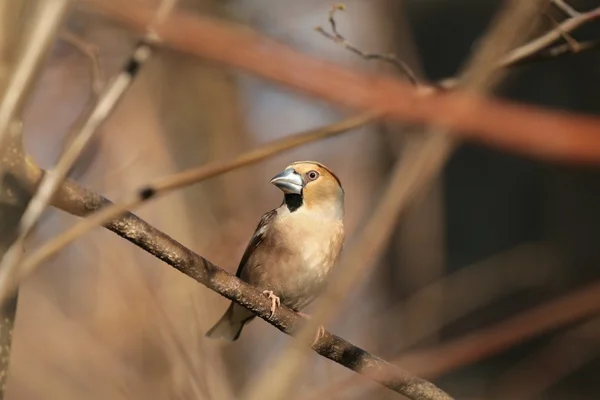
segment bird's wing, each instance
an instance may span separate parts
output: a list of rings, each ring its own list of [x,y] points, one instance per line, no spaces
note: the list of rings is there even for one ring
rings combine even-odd
[[[243,255],[238,267],[236,274],[237,277],[241,277],[242,271],[248,260],[252,254],[260,244],[263,240],[267,231],[268,227],[271,222],[275,217],[277,213],[277,209],[273,209],[262,216],[260,221]]]

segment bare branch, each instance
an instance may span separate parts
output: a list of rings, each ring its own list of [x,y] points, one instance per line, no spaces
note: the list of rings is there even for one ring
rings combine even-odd
[[[554,46],[537,54],[537,55],[531,58],[531,61],[535,61],[546,60],[567,54],[575,54],[587,50],[597,49],[600,45],[600,40],[591,41],[577,42],[577,48],[574,50],[572,45],[567,43]]]
[[[352,52],[358,55],[365,60],[380,60],[394,65],[400,72],[404,74],[413,85],[418,85],[418,81],[415,74],[410,67],[393,53],[386,54],[372,53],[366,53],[350,43],[343,35],[339,33],[335,19],[335,13],[338,11],[344,11],[346,7],[344,4],[337,4],[331,7],[329,14],[329,20],[332,31],[332,33],[327,32],[322,26],[315,27],[315,30],[327,38],[340,45]]]

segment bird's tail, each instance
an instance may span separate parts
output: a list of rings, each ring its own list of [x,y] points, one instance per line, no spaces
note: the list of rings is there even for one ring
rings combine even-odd
[[[249,313],[250,316],[243,315],[233,315],[236,314],[242,314],[234,311],[235,304],[233,301],[221,318],[205,335],[205,337],[213,339],[220,339],[230,341],[234,341],[238,339],[244,326],[253,318],[253,314],[241,306],[245,312],[244,314]]]

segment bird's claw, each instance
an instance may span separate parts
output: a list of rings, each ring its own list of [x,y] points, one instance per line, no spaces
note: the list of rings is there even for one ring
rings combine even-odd
[[[311,345],[311,347],[315,345],[323,336],[325,333],[325,329],[323,325],[319,325],[317,329],[316,335]],[[308,314],[303,313],[298,311],[297,313],[302,317],[306,319],[311,319],[312,317]]]
[[[264,290],[262,293],[266,295],[271,301],[271,306],[270,310],[271,312],[270,316],[271,318],[274,314],[276,309],[280,306],[281,302],[279,297],[275,295],[273,291],[269,290]]]

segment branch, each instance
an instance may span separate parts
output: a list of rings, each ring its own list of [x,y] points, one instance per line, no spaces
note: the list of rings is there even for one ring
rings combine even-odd
[[[514,50],[501,60],[499,67],[505,67],[524,63],[527,59],[549,46],[556,41],[561,38],[563,34],[571,32],[585,24],[600,18],[600,7],[590,11],[565,20],[554,29],[523,46]]]
[[[427,96],[407,83],[393,78],[358,72],[304,55],[247,29],[199,15],[193,16],[176,12],[156,29],[165,45],[273,80],[349,108],[376,111],[405,122],[443,126],[454,136],[546,160],[600,165],[600,118],[548,112],[536,107],[518,105],[504,101],[485,98],[469,92],[448,92]],[[151,14],[151,10],[128,3],[112,1],[86,0],[91,4],[134,29],[142,28]],[[585,14],[585,21],[579,20],[579,24],[600,17],[600,8]]]
[[[177,177],[159,182],[140,191],[131,196],[131,200],[124,202],[120,205],[99,213],[93,218],[87,220],[79,224],[79,228],[85,227],[78,231],[78,226],[74,227],[74,230],[70,230],[71,235],[64,235],[49,243],[45,249],[51,249],[50,252],[47,251],[45,256],[39,256],[44,253],[44,248],[34,254],[23,264],[31,266],[36,265],[52,252],[58,251],[63,246],[67,243],[73,240],[79,235],[101,222],[113,218],[122,213],[128,208],[132,207],[137,204],[141,204],[143,201],[155,196],[159,192],[164,192],[189,183],[193,180],[201,176],[208,177],[212,173],[219,173],[228,169],[218,165],[216,169],[210,170],[210,164],[208,169],[201,169],[192,172],[188,171],[181,174]],[[437,147],[446,141],[440,138],[440,144],[429,144],[434,148],[439,149],[444,147]],[[416,160],[424,161],[429,160],[428,156]],[[36,262],[31,262],[32,258]],[[443,157],[439,158],[443,161]]]
[[[270,314],[270,303],[259,291],[232,276],[150,226],[132,214],[126,213],[124,217],[106,223],[106,227],[112,230],[153,254],[188,275],[224,296],[242,304],[264,319],[268,319]],[[356,371],[371,377],[384,376],[377,381],[414,399],[440,399],[449,397],[428,382],[409,376],[404,372],[327,332],[313,346],[319,353]],[[82,207],[83,214],[96,211],[109,203],[106,199],[78,187],[71,182],[64,185],[60,197],[64,202],[70,195],[75,202],[70,204],[71,207]],[[293,333],[302,322],[297,315],[284,307],[270,323],[287,333]],[[145,199],[155,196],[154,188],[150,187],[136,195],[136,202],[141,197]],[[180,176],[181,180],[164,184],[163,188],[170,188],[188,181],[191,176]],[[384,106],[383,111],[388,111]]]
[[[186,275],[225,297],[239,303],[286,334],[294,334],[305,320],[283,304],[272,318],[270,310],[271,302],[259,290],[221,269],[131,213],[127,213],[122,217],[103,225],[112,231],[165,262]],[[450,400],[449,396],[429,382],[410,375],[405,371],[327,331],[312,346],[313,350],[323,356],[367,377],[371,377],[381,384],[414,400]],[[82,215],[94,212],[111,204],[108,200],[67,180],[61,189],[60,197],[69,205],[69,212],[77,211]],[[377,376],[385,376],[385,379],[378,379]]]

